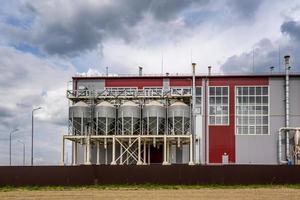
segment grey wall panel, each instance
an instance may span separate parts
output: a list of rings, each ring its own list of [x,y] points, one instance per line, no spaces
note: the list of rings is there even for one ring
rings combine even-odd
[[[176,162],[177,164],[181,164],[182,162],[182,148],[176,148]]]
[[[236,135],[236,163],[241,164],[247,164],[251,163],[258,164],[277,164],[277,147],[278,129],[284,125],[284,78],[269,78],[270,96],[270,109],[270,120],[269,118],[270,126],[270,135]]]
[[[77,87],[78,90],[81,86],[83,86],[87,88],[89,89],[87,90],[100,90],[104,89],[105,85],[105,80],[99,79],[101,80],[78,80]]]
[[[84,164],[84,146],[83,145],[79,145],[78,143],[77,148],[77,164]]]
[[[290,126],[295,127],[300,127],[300,78],[291,78],[290,81]]]
[[[189,161],[189,145],[182,145],[182,163],[188,163]]]
[[[167,90],[168,89],[170,88],[170,83],[169,78],[164,78],[163,81],[163,89]]]

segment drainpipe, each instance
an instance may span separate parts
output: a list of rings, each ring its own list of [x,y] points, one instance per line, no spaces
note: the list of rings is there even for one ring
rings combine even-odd
[[[192,63],[192,134],[190,142],[192,144],[190,144],[192,148],[190,148],[190,154],[196,155],[195,154],[194,152],[195,148],[195,144],[196,132],[195,134],[196,126],[196,117],[195,113],[196,95],[196,88],[195,77],[195,73],[196,63]],[[193,157],[191,157],[190,160],[189,165],[193,165],[194,163],[195,158]]]
[[[285,132],[294,131],[291,133],[294,133],[294,137],[299,138],[299,135],[300,127],[283,127],[279,129],[278,134],[278,157],[279,163],[284,164],[288,163],[287,162],[287,160],[283,160],[282,157],[282,148],[281,139],[282,139],[281,135],[283,132],[287,133]]]
[[[289,127],[290,126],[289,119],[289,75],[290,65],[289,61],[290,57],[291,56],[288,55],[284,56],[285,64],[285,127]],[[289,130],[286,130],[286,158],[289,159],[290,159],[290,153],[289,136]]]

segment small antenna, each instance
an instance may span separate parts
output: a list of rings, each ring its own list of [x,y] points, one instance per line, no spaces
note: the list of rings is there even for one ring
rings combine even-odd
[[[281,52],[280,45],[278,45],[278,70],[280,73],[281,69],[281,57],[280,59],[281,55],[280,56]]]
[[[255,70],[255,63],[254,65],[255,61],[255,55],[254,48],[253,46],[253,51],[252,52],[253,54],[252,59],[253,57],[252,62],[252,71],[254,74]]]
[[[164,58],[163,51],[161,51],[161,74],[163,74],[164,62]]]
[[[106,76],[108,76],[108,65],[106,68]]]
[[[190,62],[193,63],[192,50],[191,48],[190,55]]]

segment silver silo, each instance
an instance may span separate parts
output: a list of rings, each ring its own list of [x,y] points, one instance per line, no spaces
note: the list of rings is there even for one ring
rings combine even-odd
[[[106,101],[103,101],[95,106],[94,113],[94,121],[96,125],[96,134],[100,135],[104,135],[113,134],[115,133],[116,111],[116,110],[115,106],[110,103]]]
[[[168,118],[169,130],[169,134],[177,134],[175,135],[184,134],[188,134],[190,131],[190,107],[186,104],[182,102],[176,102],[172,104],[171,104],[168,109]]]
[[[69,122],[72,128],[71,129],[73,135],[83,135],[87,130],[88,125],[87,124],[88,120],[90,116],[90,107],[84,102],[81,101],[69,107]]]
[[[140,134],[140,106],[137,104],[131,101],[127,101],[120,106],[118,110],[118,122],[119,134],[127,135]]]
[[[143,133],[147,135],[153,135],[164,134],[165,130],[166,109],[164,105],[156,101],[152,101],[150,102],[144,106],[143,111]]]

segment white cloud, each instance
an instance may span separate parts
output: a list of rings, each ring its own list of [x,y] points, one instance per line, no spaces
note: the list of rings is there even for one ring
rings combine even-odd
[[[67,106],[66,91],[67,83],[70,78],[75,72],[75,68],[69,63],[63,60],[55,58],[50,59],[37,57],[29,53],[22,52],[10,47],[0,46],[0,69],[2,73],[0,77],[0,95],[2,96],[0,100],[0,108],[7,113],[0,113],[0,129],[7,133],[1,136],[4,141],[1,140],[0,145],[3,153],[0,154],[0,164],[5,164],[7,155],[8,144],[6,138],[9,131],[16,126],[22,133],[20,139],[26,142],[28,149],[30,145],[31,120],[31,111],[33,107],[39,106],[43,106],[43,109],[37,112],[35,119],[37,125],[36,129],[41,133],[50,134],[57,132],[62,133],[62,128],[66,133],[67,129]],[[49,144],[40,146],[35,150],[43,152],[50,151],[48,148],[53,146],[56,139],[50,141],[45,135],[38,140],[42,142]],[[53,162],[52,157],[57,155],[53,154],[45,157],[45,162]],[[42,124],[41,128],[38,124]]]

